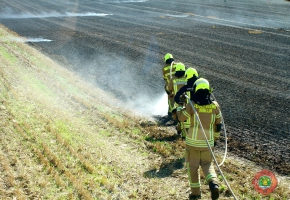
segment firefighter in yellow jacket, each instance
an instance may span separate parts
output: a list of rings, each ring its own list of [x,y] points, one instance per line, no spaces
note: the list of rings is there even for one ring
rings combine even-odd
[[[165,66],[162,68],[163,76],[164,81],[165,79],[165,84],[164,88],[168,96],[168,119],[171,119],[172,115],[172,111],[174,108],[174,96],[171,96],[169,91],[167,91],[168,85],[170,80],[173,76],[175,72],[175,68],[174,59],[172,55],[173,54],[167,53],[164,57]]]
[[[190,118],[191,124],[186,137],[186,153],[185,157],[191,190],[190,199],[201,199],[199,167],[200,165],[202,169],[211,192],[211,198],[215,200],[219,198],[219,187],[217,183],[217,178],[213,164],[213,157],[209,148],[208,145],[213,149],[214,147],[214,143],[219,137],[221,129],[221,113],[219,105],[217,102],[210,99],[210,86],[208,81],[204,78],[200,78],[194,83],[195,89],[194,99],[184,107],[177,107],[177,114],[179,121],[184,121]],[[200,123],[197,117],[198,114],[200,121]],[[207,144],[206,137],[208,141]]]
[[[177,62],[179,63],[175,63],[175,72],[174,76],[170,79],[169,83],[166,89],[169,93],[169,96],[174,97],[177,92],[187,83],[187,80],[185,76],[185,66],[183,63]],[[177,121],[177,133],[182,136],[185,137],[186,130],[190,127],[190,119],[188,119],[184,122],[178,122],[176,115],[176,109],[178,106],[178,104],[174,102],[174,107],[172,111],[172,115],[174,120]],[[187,102],[186,98],[184,102],[183,100],[183,103],[187,103]],[[190,96],[190,92],[187,92],[187,95]]]

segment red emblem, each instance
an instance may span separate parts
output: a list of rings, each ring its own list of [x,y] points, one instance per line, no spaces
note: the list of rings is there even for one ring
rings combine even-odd
[[[252,181],[252,183],[254,187],[259,193],[263,195],[267,195],[273,192],[276,188],[278,184],[278,181],[274,174],[271,171],[264,169],[263,170],[257,173]]]

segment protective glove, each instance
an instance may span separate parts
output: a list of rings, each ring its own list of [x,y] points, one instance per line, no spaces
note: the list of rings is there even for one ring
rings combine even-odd
[[[176,108],[177,112],[179,112],[184,108],[180,106]]]
[[[174,108],[172,111],[172,118],[175,120],[173,121],[178,121],[177,111],[178,113],[180,111],[184,108],[182,107],[176,107],[178,108]]]
[[[177,112],[177,108],[174,108],[172,111],[172,113],[176,113]]]
[[[185,95],[186,94],[182,94],[179,99],[179,103],[183,104],[184,103],[188,100],[187,99]]]

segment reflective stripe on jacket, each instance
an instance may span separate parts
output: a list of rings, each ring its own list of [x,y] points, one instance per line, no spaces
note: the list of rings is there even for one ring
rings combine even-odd
[[[216,124],[220,124],[221,122],[221,112],[218,104],[215,100],[211,104],[202,106],[193,103],[196,111],[198,115],[207,138],[210,145],[212,148],[214,145],[214,138],[216,131]],[[190,123],[191,121],[190,127],[186,136],[186,144],[190,146],[199,148],[204,149],[208,149],[208,148],[204,135],[203,131],[198,120],[190,103],[188,103],[185,108],[177,112],[177,115],[180,122],[184,121],[190,118]]]
[[[187,81],[185,77],[180,77],[173,76],[175,77],[171,78],[169,83],[167,89],[172,95],[175,95],[180,89],[181,88],[186,85]],[[190,118],[188,118],[188,119],[183,122],[185,123],[182,123],[183,128],[189,128],[190,126]],[[190,99],[190,92],[186,92],[186,94]],[[178,105],[175,101],[174,106],[176,109],[178,106]],[[188,99],[186,99],[186,103],[188,103]]]
[[[163,70],[163,78],[166,82],[166,84],[167,86],[170,80],[172,76],[173,77],[175,73],[175,64],[173,63],[171,71],[171,74],[170,71],[171,65],[168,65],[164,66],[162,72]]]
[[[173,75],[172,79],[170,79],[167,89],[170,93],[171,91],[171,94],[175,95],[179,90],[179,89],[185,85],[186,85],[187,81],[186,83],[186,78],[184,77],[179,78],[174,76]]]

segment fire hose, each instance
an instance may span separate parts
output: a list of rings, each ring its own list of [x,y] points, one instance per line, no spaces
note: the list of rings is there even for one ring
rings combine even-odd
[[[222,117],[222,121],[224,130],[225,142],[225,151],[224,156],[222,162],[217,166],[221,166],[225,161],[227,154],[227,136],[225,124],[223,117],[223,114]],[[212,93],[211,94],[213,97],[216,102],[216,99]]]

